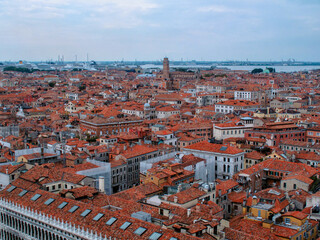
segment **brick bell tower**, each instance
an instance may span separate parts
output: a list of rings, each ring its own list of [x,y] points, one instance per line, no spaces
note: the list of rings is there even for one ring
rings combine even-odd
[[[169,61],[167,57],[165,57],[163,61],[163,76],[164,80],[169,80],[170,76]]]

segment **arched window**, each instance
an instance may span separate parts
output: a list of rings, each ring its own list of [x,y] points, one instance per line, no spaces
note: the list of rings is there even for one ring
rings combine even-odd
[[[41,239],[45,239],[45,233],[44,229],[41,229]]]
[[[49,239],[49,236],[48,231],[45,231],[45,239]]]

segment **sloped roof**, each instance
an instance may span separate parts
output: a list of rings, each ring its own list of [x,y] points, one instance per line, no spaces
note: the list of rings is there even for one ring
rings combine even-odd
[[[235,147],[229,145],[225,145],[209,143],[208,141],[201,141],[201,142],[190,145],[186,147],[183,148],[185,149],[189,149],[203,151],[219,153],[226,154],[232,154],[230,155],[238,154],[243,152],[242,150]]]

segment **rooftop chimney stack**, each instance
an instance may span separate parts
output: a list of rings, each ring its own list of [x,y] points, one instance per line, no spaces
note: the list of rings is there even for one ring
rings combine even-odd
[[[191,213],[191,209],[187,209],[187,217],[190,217]]]
[[[99,191],[103,193],[105,192],[105,186],[104,177],[103,176],[99,176],[98,183]]]

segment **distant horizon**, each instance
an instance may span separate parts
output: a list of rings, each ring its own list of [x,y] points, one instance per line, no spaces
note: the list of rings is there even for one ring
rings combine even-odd
[[[246,63],[250,64],[259,63],[280,63],[287,64],[289,63],[294,65],[295,64],[320,64],[320,59],[319,61],[297,60],[293,61],[287,60],[205,60],[193,59],[189,60],[185,59],[181,60],[177,59],[169,59],[170,62],[184,62],[189,63],[193,62],[202,63],[210,63],[214,62],[219,63]],[[57,63],[61,62],[66,63],[82,63],[94,61],[95,62],[108,62],[112,63],[117,62],[128,62],[132,63],[137,62],[148,62],[152,63],[157,62],[161,63],[163,59],[147,60],[128,59],[114,60],[97,60],[93,59],[85,60],[60,60],[56,59],[38,60],[34,60],[20,59],[18,60],[0,60],[0,63],[18,63],[21,61],[25,63],[46,63],[50,62]]]

